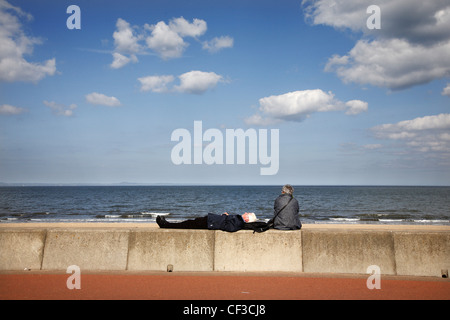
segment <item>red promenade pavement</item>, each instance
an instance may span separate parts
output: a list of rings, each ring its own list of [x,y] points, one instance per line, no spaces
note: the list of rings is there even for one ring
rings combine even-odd
[[[258,274],[230,273],[224,274],[202,273],[161,273],[145,274],[125,273],[81,274],[80,279],[81,289],[68,289],[66,283],[70,274],[61,273],[57,274],[43,273],[6,273],[0,274],[0,300],[46,299],[131,299],[170,300],[263,300],[342,299],[375,300],[379,299],[412,300],[419,299],[450,300],[450,281],[446,279],[422,277],[395,277],[381,276],[381,289],[375,289],[369,290],[366,285],[367,276],[361,275],[353,276],[293,274],[284,274],[278,277],[271,274]]]

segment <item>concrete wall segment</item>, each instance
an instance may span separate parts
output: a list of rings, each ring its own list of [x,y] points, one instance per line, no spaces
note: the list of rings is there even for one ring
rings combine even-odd
[[[450,270],[450,233],[446,232],[435,232],[431,233],[425,232],[397,232],[394,234],[395,252],[395,256],[398,275],[429,276],[441,277],[441,270]]]
[[[46,230],[3,230],[0,233],[0,270],[40,270],[43,254],[46,234]]]
[[[283,231],[269,230],[263,233],[254,233],[251,231],[240,231],[236,233],[229,233],[222,231],[216,231],[214,260],[215,264],[214,267],[215,271],[281,271],[302,272],[302,244],[300,231]]]
[[[343,230],[303,230],[303,272],[310,272],[337,273],[357,273],[361,274],[366,273],[367,269],[370,265],[376,265],[380,267],[382,274],[394,275],[396,267],[394,256],[394,246],[392,233],[388,231]]]
[[[174,271],[213,271],[214,260],[214,231],[206,230],[183,230],[155,229],[157,230],[135,231],[131,232],[128,259],[127,270],[143,270],[166,271],[168,265],[172,265]]]
[[[73,229],[69,230],[48,230],[46,240],[42,266],[42,270],[66,270],[68,266],[73,265],[79,266],[81,270],[125,270],[127,261],[128,241],[129,231],[123,230],[104,230]]]

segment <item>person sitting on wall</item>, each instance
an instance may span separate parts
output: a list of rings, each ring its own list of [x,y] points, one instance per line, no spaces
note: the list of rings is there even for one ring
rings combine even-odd
[[[156,221],[160,228],[187,229],[200,229],[219,230],[231,232],[234,232],[245,228],[245,224],[257,221],[255,213],[245,213],[241,215],[229,214],[225,212],[225,213],[221,215],[210,213],[206,216],[193,219],[187,220],[180,222],[167,222],[163,216],[157,216]]]
[[[269,222],[273,222],[273,228],[281,230],[296,230],[301,229],[302,225],[299,218],[299,204],[297,200],[293,196],[294,189],[291,185],[287,184],[282,187],[282,194],[278,196],[274,203],[274,216]]]

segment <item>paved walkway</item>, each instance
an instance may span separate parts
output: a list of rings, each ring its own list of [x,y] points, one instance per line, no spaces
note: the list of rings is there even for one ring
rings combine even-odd
[[[382,288],[369,290],[366,284],[367,276],[295,274],[286,273],[278,277],[273,274],[213,273],[154,273],[150,274],[124,273],[80,274],[81,289],[67,289],[67,280],[72,275],[63,273],[56,274],[44,272],[16,273],[6,273],[0,274],[0,300],[21,299],[144,299],[159,300],[238,300],[254,300],[349,299],[367,300],[382,299],[429,299],[450,300],[450,281],[446,279],[423,277],[403,277],[381,276],[380,283]]]

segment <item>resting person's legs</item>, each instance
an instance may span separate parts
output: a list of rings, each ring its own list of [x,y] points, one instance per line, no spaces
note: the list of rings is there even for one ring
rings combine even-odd
[[[204,217],[196,218],[192,220],[187,220],[180,222],[175,223],[166,221],[164,217],[158,216],[157,215],[156,221],[160,228],[165,228],[186,229],[207,229],[207,217]]]

